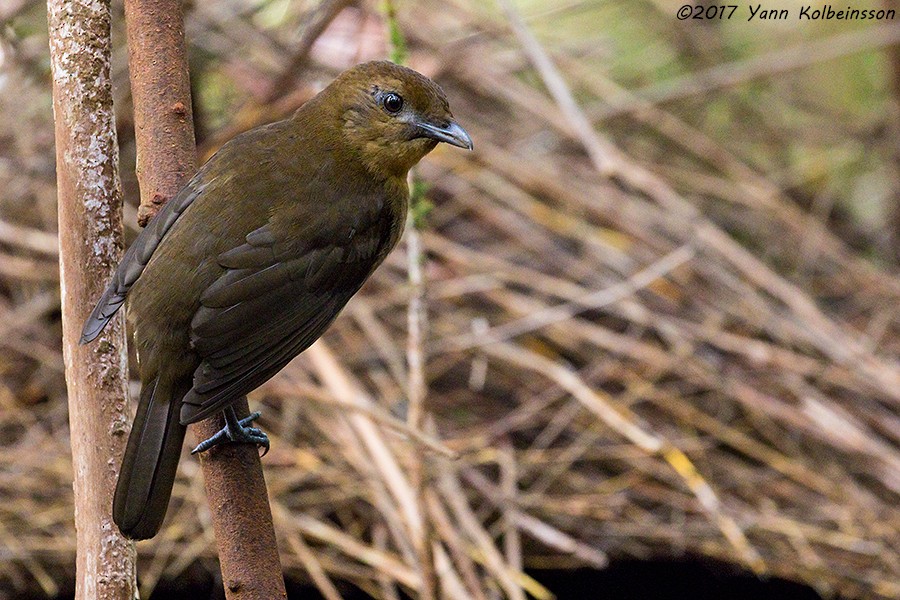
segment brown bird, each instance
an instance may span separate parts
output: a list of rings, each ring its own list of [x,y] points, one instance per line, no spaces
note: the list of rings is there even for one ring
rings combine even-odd
[[[115,492],[112,517],[124,535],[137,540],[155,536],[165,516],[187,425],[224,410],[227,427],[194,450],[200,452],[222,442],[252,442],[268,448],[268,438],[250,425],[258,412],[239,422],[231,404],[265,382],[319,337],[400,239],[409,197],[407,171],[441,141],[470,150],[473,142],[453,119],[444,93],[433,81],[407,68],[383,61],[363,64],[347,70],[288,119],[247,131],[225,144],[137,237],[83,328],[81,343],[93,341],[128,297],[127,317],[133,329],[142,386],[138,407]]]

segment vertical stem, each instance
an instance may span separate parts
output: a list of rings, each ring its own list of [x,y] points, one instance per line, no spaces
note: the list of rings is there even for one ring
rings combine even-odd
[[[415,222],[415,185],[412,185],[414,193],[410,199],[412,205],[408,213],[405,233],[408,259],[408,278],[410,286],[410,295],[407,313],[408,333],[407,341],[408,393],[408,404],[407,423],[411,430],[418,431],[422,429],[424,418],[424,403],[427,392],[424,370],[424,356],[423,347],[426,312],[424,296],[425,288],[422,266],[423,259],[420,234]],[[430,540],[430,530],[423,504],[424,468],[422,457],[418,452],[411,452],[407,459],[411,482],[422,519],[419,538],[414,541],[422,572],[422,583],[421,598],[426,599],[436,598],[436,578]]]
[[[165,202],[174,197],[197,169],[184,26],[180,0],[125,0],[126,27],[129,46],[129,67],[134,105],[141,199],[139,218],[142,224],[149,220]],[[203,454],[200,459],[215,533],[226,598],[270,600],[286,596],[270,508],[259,455],[254,445],[234,444]],[[193,425],[191,429],[198,440],[207,439],[222,427],[223,419],[219,416]],[[246,398],[234,404],[240,417],[249,414]]]
[[[262,467],[257,448],[251,444],[226,444],[201,454],[200,462],[215,533],[226,599],[231,600],[271,600],[287,597]],[[198,442],[207,439],[224,427],[224,419],[219,415],[192,425],[191,429]],[[249,414],[248,401],[244,398],[233,405],[240,418]]]
[[[122,319],[119,315],[109,325],[96,343],[86,347],[78,344],[81,327],[122,253],[121,189],[118,174],[118,155],[110,77],[110,5],[108,0],[48,0],[48,18],[56,146],[63,341],[73,462],[77,552],[76,565],[76,599],[130,599],[136,596],[136,555],[134,545],[120,535],[111,517],[112,495],[125,445],[127,429],[127,357]]]
[[[422,260],[421,235],[415,223],[414,210],[410,209],[406,224],[407,265],[410,294],[407,312],[407,322],[408,330],[406,351],[408,372],[407,379],[409,406],[407,416],[407,423],[411,429],[417,431],[422,429],[424,409],[423,405],[427,391],[424,369],[423,343],[426,313],[424,294],[425,286],[422,269]]]
[[[401,64],[405,63],[407,56],[407,48],[405,40],[397,19],[396,9],[393,0],[384,0],[384,10],[387,23],[387,28],[389,53],[389,59],[396,64]]]
[[[518,488],[518,478],[515,449],[509,439],[503,441],[499,449],[499,461],[501,490],[503,497],[504,542],[505,558],[511,570],[515,572],[523,572],[524,568],[522,544],[517,525],[512,515],[515,505]]]
[[[124,4],[129,54],[129,70],[133,102],[137,156],[136,172],[141,194],[138,222],[142,228],[173,197],[197,170],[190,84],[181,2],[170,0],[126,0]]]
[[[405,231],[408,261],[407,265],[410,295],[407,313],[408,334],[407,341],[407,382],[408,404],[407,423],[412,431],[421,431],[424,421],[424,405],[427,389],[424,371],[424,335],[426,319],[425,286],[422,266],[423,258],[421,238],[418,228],[423,193],[413,170],[409,175],[410,195]],[[418,533],[413,540],[422,576],[421,599],[430,600],[437,597],[437,580],[432,552],[431,533],[424,504],[423,492],[425,475],[422,455],[411,451],[406,460],[411,483],[422,520],[418,528]],[[396,9],[392,0],[385,0],[384,7],[387,23],[391,61],[401,65],[407,58],[406,42],[397,20]]]

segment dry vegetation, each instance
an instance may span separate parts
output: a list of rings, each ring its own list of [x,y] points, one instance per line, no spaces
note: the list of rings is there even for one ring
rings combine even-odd
[[[900,598],[900,314],[897,113],[900,61],[889,49],[900,40],[897,25],[816,24],[775,27],[737,23],[677,22],[668,3],[583,2],[519,5],[528,20],[491,3],[430,1],[398,4],[399,22],[409,43],[411,65],[438,78],[477,145],[474,154],[437,150],[419,169],[433,207],[423,229],[425,334],[407,339],[408,247],[395,252],[321,342],[253,396],[274,446],[264,462],[285,567],[314,581],[328,598],[338,598],[332,580],[349,579],[378,598],[397,598],[396,586],[415,591],[432,575],[416,565],[428,561],[448,599],[548,597],[540,583],[522,574],[523,567],[604,566],[609,557],[704,555],[856,598]],[[0,588],[54,591],[73,574],[74,539],[60,336],[51,115],[42,2],[13,0],[0,10],[0,216]],[[302,1],[197,2],[188,15],[201,151],[208,152],[233,133],[288,112],[353,61],[386,55],[384,25],[377,6],[329,0],[323,10]],[[139,548],[144,591],[198,563],[214,568],[214,544],[196,461],[185,458],[164,532]],[[117,96],[122,155],[132,152],[124,46],[117,30]],[[405,425],[419,420],[417,373],[427,385],[421,431]],[[123,178],[134,224],[135,182],[125,158]],[[420,353],[422,372],[406,362]],[[312,14],[323,27],[305,29]]]

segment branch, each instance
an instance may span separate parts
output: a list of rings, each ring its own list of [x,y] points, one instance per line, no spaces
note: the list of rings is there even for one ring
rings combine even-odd
[[[356,0],[324,0],[311,14],[298,45],[287,67],[270,87],[261,104],[269,104],[273,103],[281,98],[292,89],[292,84],[300,71],[306,65],[311,51],[314,44],[340,12]]]
[[[136,171],[141,193],[138,222],[141,227],[145,226],[168,200],[173,197],[196,170],[196,154],[190,96],[190,82],[185,48],[183,18],[180,3],[163,0],[146,1],[130,0],[125,3],[125,13],[129,54],[129,68],[133,100],[137,161]]]
[[[134,104],[141,198],[140,220],[143,224],[167,201],[176,195],[196,169],[196,161],[188,71],[181,4],[178,0],[126,0],[125,13],[129,52],[129,66]],[[284,583],[261,464],[256,447],[246,444],[236,444],[221,448],[217,452],[200,456],[227,599],[268,599],[285,597]],[[225,424],[219,416],[194,425],[191,429],[198,440],[209,438]],[[245,397],[234,406],[240,416],[250,413]]]
[[[121,256],[123,230],[121,216],[122,195],[118,175],[118,154],[110,76],[110,3],[81,0],[48,0],[48,18],[55,126],[63,337],[73,468],[77,551],[76,566],[76,599],[130,599],[136,596],[136,555],[134,545],[120,535],[111,517],[112,495],[126,441],[127,355],[122,317],[115,317],[96,344],[79,347],[81,325]],[[56,585],[43,569],[31,570],[48,596],[56,596]]]
[[[321,4],[309,13],[307,24],[288,65],[281,73],[267,88],[261,99],[246,101],[237,112],[229,124],[204,141],[201,147],[201,156],[209,156],[229,139],[267,120],[282,118],[297,109],[296,108],[315,94],[297,86],[296,81],[303,70],[309,63],[311,51],[315,43],[339,14],[357,0],[322,0]]]
[[[422,265],[425,259],[422,249],[419,217],[425,204],[424,189],[417,181],[415,168],[409,175],[410,191],[409,206],[405,226],[405,235],[407,254],[407,271],[410,293],[407,311],[407,325],[408,329],[406,349],[407,367],[407,396],[408,402],[407,425],[411,431],[422,430],[425,414],[424,406],[427,394],[423,345],[426,326],[427,312],[425,297],[425,281]],[[421,533],[413,541],[422,576],[421,599],[430,600],[437,597],[437,578],[431,542],[431,523],[423,517]],[[393,0],[385,0],[384,5],[391,61],[401,65],[405,62],[408,54],[405,38],[399,24]],[[417,453],[410,453],[406,458],[407,468],[420,512],[424,515],[423,493],[425,486],[425,467],[422,456]]]

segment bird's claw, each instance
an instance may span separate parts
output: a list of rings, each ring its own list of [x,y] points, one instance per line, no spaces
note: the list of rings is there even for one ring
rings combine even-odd
[[[270,448],[270,442],[266,434],[256,427],[249,427],[250,424],[261,416],[260,412],[254,412],[244,419],[238,420],[231,406],[224,410],[225,414],[226,426],[211,437],[201,442],[192,450],[191,455],[206,451],[218,445],[229,443],[252,443],[264,448],[263,457],[267,454]]]

